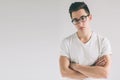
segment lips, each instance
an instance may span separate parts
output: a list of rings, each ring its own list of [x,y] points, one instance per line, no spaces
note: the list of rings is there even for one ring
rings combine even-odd
[[[80,27],[80,29],[84,29],[86,27]]]

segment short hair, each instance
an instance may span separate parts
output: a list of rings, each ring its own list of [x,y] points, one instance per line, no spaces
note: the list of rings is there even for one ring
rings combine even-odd
[[[87,14],[90,15],[90,12],[88,7],[86,3],[82,2],[75,2],[71,4],[69,10],[70,16],[72,19],[72,12],[77,11],[81,9],[84,9]]]

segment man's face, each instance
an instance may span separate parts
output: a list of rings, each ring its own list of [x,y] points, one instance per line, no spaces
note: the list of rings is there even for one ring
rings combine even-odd
[[[78,30],[82,31],[90,28],[89,25],[90,20],[91,22],[92,16],[87,14],[84,9],[80,9],[80,10],[72,12],[72,21],[74,25],[75,25]]]

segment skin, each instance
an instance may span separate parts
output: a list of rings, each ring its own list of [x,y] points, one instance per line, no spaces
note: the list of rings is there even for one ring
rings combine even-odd
[[[59,59],[60,63],[59,61],[60,65],[60,69],[62,77],[65,77],[73,79],[84,79],[88,77],[84,75],[83,74],[75,70],[74,70],[71,68],[70,67],[71,64],[69,59],[68,58],[64,56],[60,56],[60,61]]]
[[[108,54],[106,57],[106,55],[102,57],[101,56],[100,61],[98,58],[98,60],[95,65],[96,66],[84,66],[79,64],[73,63],[70,64],[70,66],[72,69],[82,73],[87,76],[89,77],[96,78],[107,78],[108,76],[109,71],[111,63],[110,57]]]
[[[98,59],[93,65],[89,66],[84,66],[80,64],[72,63],[70,62],[69,58],[68,58],[64,56],[60,56],[59,63],[60,63],[60,67],[61,75],[64,77],[75,79],[83,79],[91,77],[94,78],[107,78],[108,76],[109,71],[111,64],[111,59],[110,55],[105,55],[99,58]],[[89,23],[90,25],[90,23],[92,19],[92,15],[90,15],[86,18],[88,19],[84,22],[82,22],[80,23],[75,25],[76,29],[77,29],[77,33],[80,40],[84,43],[88,42],[91,37],[92,32]],[[84,9],[80,9],[80,10],[72,12],[72,19],[77,18],[75,19],[79,19],[81,16],[85,15],[86,16],[87,14]]]
[[[92,19],[92,15],[90,15],[87,17],[87,21],[79,23],[80,24],[75,25],[75,28],[76,26],[78,36],[82,42],[86,43],[90,38],[92,33],[91,30],[90,25],[89,25]],[[72,12],[72,19],[74,19],[74,18],[78,19],[82,16],[85,15],[86,17],[87,14],[84,9],[80,9],[80,10]]]

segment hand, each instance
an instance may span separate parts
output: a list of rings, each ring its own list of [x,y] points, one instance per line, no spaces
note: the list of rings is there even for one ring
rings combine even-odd
[[[71,63],[70,64],[70,68],[74,70],[76,70],[76,68],[78,65],[79,64],[73,62]]]
[[[105,65],[107,61],[105,57],[106,56],[103,56],[101,57],[96,61],[95,66],[104,66]]]
[[[79,67],[79,64],[74,62],[70,63],[70,68],[78,73],[79,73],[80,79],[81,80],[88,78],[89,77],[85,75],[80,72],[79,72],[77,68]]]

